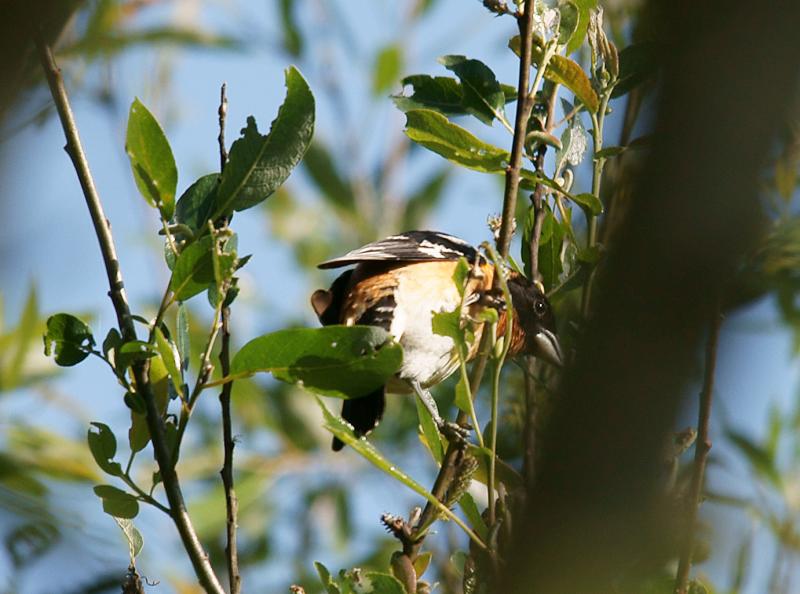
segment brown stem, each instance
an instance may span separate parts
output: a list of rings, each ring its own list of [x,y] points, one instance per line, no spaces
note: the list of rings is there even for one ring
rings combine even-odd
[[[231,404],[233,381],[223,384],[219,397],[222,417],[224,459],[220,473],[225,493],[226,509],[226,554],[230,588],[230,594],[239,594],[241,590],[241,576],[239,567],[237,535],[238,501],[234,487],[233,464],[233,456],[235,444],[232,431]],[[221,310],[221,347],[219,358],[222,377],[230,376],[230,307],[224,306]],[[220,104],[218,109],[219,127],[218,139],[220,162],[220,173],[223,173],[228,161],[228,155],[225,143],[225,127],[228,103],[226,93],[226,84],[223,83],[220,90]]]
[[[63,80],[49,45],[44,42],[38,29],[34,26],[34,38],[42,65],[66,138],[65,149],[73,162],[98,240],[110,288],[109,293],[116,315],[123,341],[136,340],[136,333],[126,295],[109,223],[105,216],[80,139]],[[224,593],[188,515],[169,449],[165,441],[163,420],[157,409],[148,376],[149,364],[145,361],[137,361],[132,367],[136,388],[142,394],[146,407],[146,419],[161,477],[169,504],[169,511],[192,563],[199,582],[206,591],[216,594]]]
[[[674,590],[675,594],[686,594],[688,590],[688,580],[691,567],[694,544],[694,534],[699,506],[701,502],[703,481],[708,455],[712,446],[709,435],[709,431],[718,343],[721,323],[723,318],[718,305],[713,312],[709,327],[709,333],[706,345],[704,379],[700,396],[698,420],[698,431],[695,448],[694,466],[689,491],[686,496],[686,519],[685,538],[677,572]]]

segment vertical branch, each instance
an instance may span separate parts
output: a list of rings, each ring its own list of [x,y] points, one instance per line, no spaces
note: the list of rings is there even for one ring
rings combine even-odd
[[[116,315],[123,341],[136,340],[136,333],[126,295],[109,223],[105,216],[80,139],[77,127],[63,80],[50,47],[43,40],[40,32],[34,24],[32,31],[42,66],[66,137],[66,150],[75,168],[98,240],[110,288],[109,293]],[[162,418],[157,409],[148,376],[149,364],[145,361],[136,361],[132,367],[136,388],[142,395],[146,408],[146,420],[159,470],[169,504],[169,511],[190,559],[199,582],[206,591],[215,594],[225,594],[198,537],[187,511],[169,448],[166,443]]]
[[[722,317],[718,304],[714,309],[710,323],[705,355],[704,381],[700,396],[698,420],[698,431],[695,448],[694,466],[689,491],[686,496],[685,539],[679,562],[674,589],[675,594],[687,594],[688,580],[691,567],[694,544],[694,535],[699,505],[701,501],[703,481],[708,455],[712,446],[709,435],[709,431],[718,343]]]
[[[221,407],[222,419],[224,459],[220,473],[224,487],[226,507],[226,553],[230,587],[230,594],[238,594],[241,590],[241,579],[238,556],[237,533],[238,500],[234,488],[233,465],[233,455],[235,444],[232,432],[231,407],[231,397],[233,382],[226,382],[222,387],[219,398]],[[222,376],[227,377],[230,373],[230,330],[229,326],[230,310],[229,306],[223,306],[221,312],[221,347],[219,358]],[[223,172],[228,160],[228,156],[225,141],[225,128],[227,109],[226,84],[222,83],[220,94],[220,104],[218,110],[219,132],[218,138],[220,162],[220,173]]]

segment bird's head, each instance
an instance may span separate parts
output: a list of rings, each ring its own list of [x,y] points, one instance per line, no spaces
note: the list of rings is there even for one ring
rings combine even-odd
[[[556,332],[556,322],[551,306],[541,287],[521,275],[512,273],[508,280],[508,287],[511,294],[515,316],[514,325],[512,329],[513,338],[512,346],[513,354],[530,354],[559,367],[564,364],[559,341]]]

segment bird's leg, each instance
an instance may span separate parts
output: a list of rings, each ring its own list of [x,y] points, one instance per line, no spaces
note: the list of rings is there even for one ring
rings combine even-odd
[[[453,422],[446,421],[441,417],[434,399],[429,391],[423,388],[418,381],[411,381],[410,383],[414,391],[430,414],[439,431],[443,434],[448,441],[466,445],[466,440],[470,427],[465,427]]]

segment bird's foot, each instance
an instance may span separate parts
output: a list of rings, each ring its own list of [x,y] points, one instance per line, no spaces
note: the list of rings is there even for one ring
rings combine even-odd
[[[467,438],[472,427],[469,424],[461,425],[457,423],[448,421],[443,421],[437,425],[440,432],[450,443],[454,443],[459,447],[465,447],[468,443]]]

